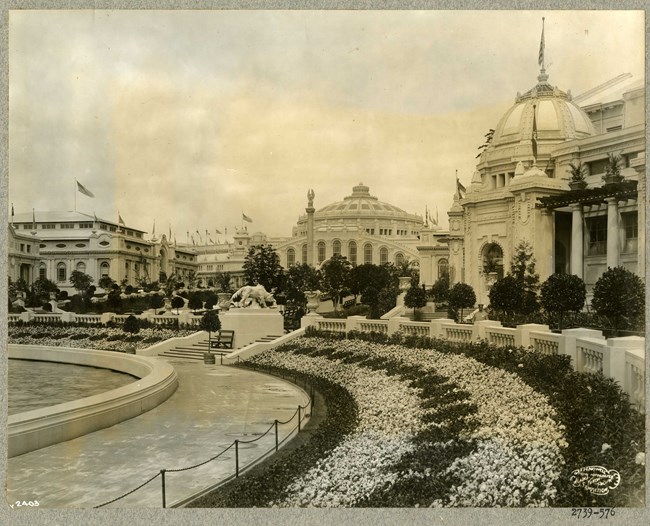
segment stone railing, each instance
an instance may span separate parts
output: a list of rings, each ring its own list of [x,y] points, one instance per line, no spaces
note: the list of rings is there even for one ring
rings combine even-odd
[[[510,346],[514,347],[516,339],[515,336],[516,329],[499,327],[489,327],[485,329],[486,338],[490,344],[497,346],[501,346],[505,347]]]
[[[531,331],[530,336],[530,344],[533,349],[543,354],[551,355],[555,355],[559,354],[559,348],[561,336],[550,332]]]
[[[602,374],[617,381],[629,396],[633,404],[641,411],[645,411],[645,338],[635,336],[606,339],[600,331],[580,328],[563,330],[561,334],[552,333],[547,325],[531,324],[520,325],[515,328],[502,327],[499,321],[487,320],[477,322],[472,325],[456,323],[447,319],[435,319],[428,322],[413,322],[403,317],[396,317],[386,320],[369,320],[358,315],[338,320],[326,319],[316,315],[308,315],[302,319],[303,328],[313,325],[319,329],[340,332],[358,331],[369,332],[373,331],[391,335],[399,331],[404,334],[446,339],[457,342],[469,342],[485,340],[491,345],[502,347],[522,347],[547,355],[568,355],[574,369],[580,372]]]
[[[41,314],[34,313],[30,311],[26,311],[19,314],[8,314],[8,323],[14,323],[19,321],[26,322],[30,322],[47,323],[56,322],[96,324],[100,323],[105,324],[112,322],[122,324],[130,315],[109,313],[95,314],[76,314],[72,312],[65,312]],[[178,315],[172,314],[156,315],[149,311],[138,315],[134,315],[136,318],[149,321],[157,325],[165,326],[169,326],[178,324],[196,327],[200,325],[201,316],[194,315],[191,311],[181,311]]]

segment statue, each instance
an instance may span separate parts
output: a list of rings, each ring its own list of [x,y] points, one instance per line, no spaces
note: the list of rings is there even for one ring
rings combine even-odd
[[[315,195],[315,194],[312,188],[308,192],[307,196],[308,198],[308,207],[311,208],[313,207],[313,202]]]
[[[272,293],[268,293],[263,285],[259,285],[252,286],[246,286],[242,287],[233,294],[230,300],[230,304],[232,308],[275,308],[277,305]]]

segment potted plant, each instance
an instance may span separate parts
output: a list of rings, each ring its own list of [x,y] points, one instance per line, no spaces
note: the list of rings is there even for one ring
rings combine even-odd
[[[606,184],[612,184],[621,182],[623,180],[623,176],[621,174],[621,169],[622,159],[620,155],[611,153],[608,156],[608,161],[605,175],[602,177]]]
[[[569,183],[571,190],[581,190],[587,187],[587,183],[585,177],[586,166],[581,162],[576,163],[575,165],[572,161],[569,165],[569,172],[571,176]]]
[[[215,365],[215,356],[211,352],[211,332],[215,332],[221,330],[221,324],[216,310],[210,310],[205,312],[200,322],[200,329],[208,332],[208,352],[204,354],[204,363],[206,364]]]

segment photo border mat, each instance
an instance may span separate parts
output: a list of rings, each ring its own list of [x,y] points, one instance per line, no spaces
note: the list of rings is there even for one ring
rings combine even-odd
[[[548,526],[584,522],[571,517],[571,508],[519,509],[506,508],[428,509],[228,509],[156,510],[110,509],[100,510],[44,509],[12,510],[3,502],[0,506],[0,523],[18,525],[63,524],[150,524],[156,522],[163,524],[278,524],[295,525],[318,524],[355,524],[359,526],[381,524],[444,525],[487,524],[544,524]],[[532,1],[443,0],[435,1],[309,1],[289,0],[277,1],[133,0],[97,1],[77,0],[34,0],[30,1],[6,0],[1,7],[0,39],[1,89],[0,116],[3,135],[0,148],[2,175],[0,179],[0,204],[5,211],[8,207],[8,11],[12,9],[162,9],[170,10],[191,9],[253,9],[416,10],[609,10],[643,10],[646,14],[646,80],[648,76],[648,28],[647,3],[642,0],[604,1],[596,0]],[[650,523],[648,508],[648,469],[646,465],[646,508],[629,508],[617,510],[617,514],[601,523],[632,525]],[[0,370],[3,379],[0,383],[2,430],[0,434],[0,450],[7,451],[6,423],[7,415],[6,360],[0,360]],[[0,260],[0,275],[5,276],[7,271],[7,221],[0,226],[2,253]],[[7,320],[7,281],[3,278],[0,282],[0,319]],[[0,472],[6,488],[6,455],[0,456]],[[0,338],[6,351],[7,324],[3,322],[0,326]],[[648,287],[646,287],[646,318],[648,313]],[[648,433],[648,416],[646,412],[646,452]],[[648,106],[646,97],[646,124],[648,121]],[[646,379],[648,378],[648,364],[646,359]],[[646,126],[646,146],[648,142],[648,130]],[[648,392],[648,381],[646,380],[646,400]],[[650,254],[647,243],[646,254]]]

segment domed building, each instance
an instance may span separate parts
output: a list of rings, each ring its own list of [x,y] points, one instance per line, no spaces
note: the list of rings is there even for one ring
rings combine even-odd
[[[344,256],[354,265],[369,263],[378,264],[389,263],[399,263],[405,259],[413,260],[418,258],[417,247],[425,222],[421,216],[409,213],[370,194],[370,188],[362,183],[352,188],[352,194],[339,201],[327,205],[317,210],[313,206],[315,194],[311,189],[308,194],[308,204],[305,214],[300,216],[292,231],[292,237],[274,245],[280,256],[281,264],[286,268],[297,263],[307,263],[313,265],[319,265],[336,254]]]
[[[603,84],[576,98],[550,84],[542,64],[537,84],[523,95],[517,94],[514,104],[501,118],[488,141],[467,190],[459,183],[449,215],[449,263],[452,282],[467,282],[473,287],[479,303],[489,303],[488,295],[491,285],[508,271],[515,247],[522,241],[528,241],[532,247],[541,282],[556,272],[576,274],[584,279],[589,291],[607,266],[623,265],[642,275],[644,266],[643,251],[636,248],[643,229],[644,213],[637,205],[638,193],[645,195],[645,157],[644,92],[643,81],[631,80],[631,75],[622,75]],[[621,171],[620,180],[616,185],[604,180],[609,153],[618,157]],[[570,181],[572,166],[580,165],[584,176],[579,189]]]

